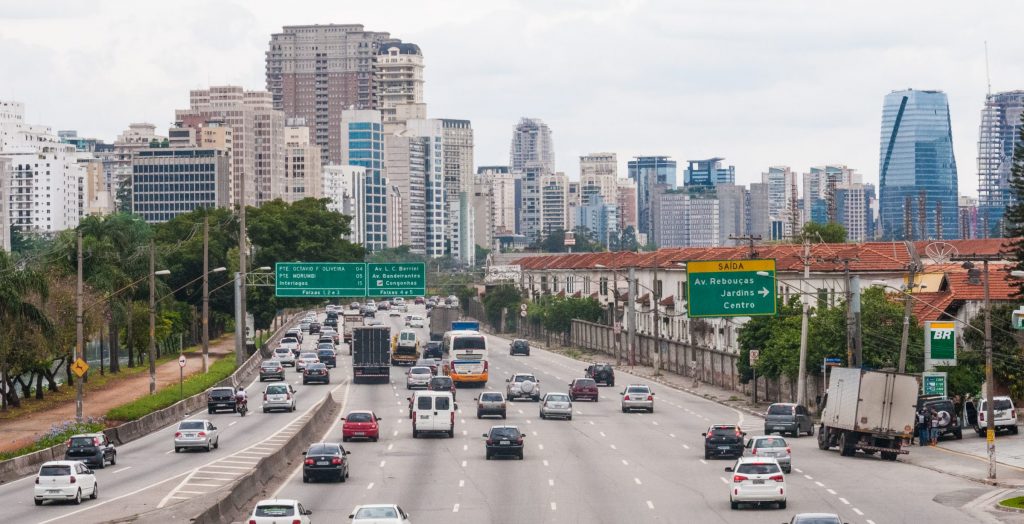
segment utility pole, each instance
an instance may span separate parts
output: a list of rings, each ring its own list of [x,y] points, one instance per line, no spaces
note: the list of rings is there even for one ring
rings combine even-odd
[[[735,240],[744,241],[748,242],[749,250],[749,259],[756,259],[759,253],[758,253],[755,248],[754,242],[762,240],[762,237],[759,235],[750,235],[740,236],[730,235],[728,238],[731,240]]]
[[[76,360],[81,357],[84,361],[84,327],[83,294],[83,234],[79,227],[77,234],[77,271],[76,294]],[[76,382],[76,421],[80,423],[83,419],[83,377],[80,377]],[[102,364],[102,353],[101,355],[101,366]]]
[[[236,365],[240,367],[245,361],[247,354],[247,322],[246,299],[246,271],[247,267],[246,246],[246,208],[245,181],[246,173],[242,173],[240,177],[239,240],[239,271],[236,275],[236,305],[237,317],[236,322],[240,322],[240,327],[236,325]]]
[[[155,346],[155,311],[156,307],[155,286],[155,241],[151,239],[150,246],[149,281],[149,348],[148,355],[150,378],[149,391],[153,395],[156,391]]]
[[[636,328],[636,308],[636,292],[637,290],[635,266],[630,266],[628,274],[628,285],[629,287],[627,296],[628,310],[627,308],[628,350],[629,366],[635,366]]]
[[[209,340],[209,329],[208,325],[209,315],[209,216],[204,216],[203,270],[203,286],[202,309],[202,330],[203,360],[203,371],[205,374],[208,370]]]
[[[801,293],[802,310],[800,343],[798,373],[797,394],[797,404],[806,406],[806,390],[807,368],[809,317],[809,298],[805,293]],[[810,241],[806,237],[804,241],[802,262],[804,270],[803,275],[803,280],[805,284],[809,278],[810,260]]]
[[[655,351],[656,359],[654,376],[661,376],[662,359],[661,342],[659,324],[659,311],[661,296],[661,288],[657,274],[657,266],[658,262],[655,260],[653,267],[652,293],[654,310],[653,321],[654,319],[653,331],[655,346]]]
[[[912,293],[915,283],[917,266],[916,262],[912,261],[908,265],[908,283],[904,291],[904,309],[903,326],[898,364],[898,373],[906,373],[906,363],[909,337],[910,319],[912,312]]]

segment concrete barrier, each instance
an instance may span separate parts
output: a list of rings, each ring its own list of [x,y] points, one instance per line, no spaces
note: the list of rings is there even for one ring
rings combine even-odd
[[[205,407],[206,403],[206,392],[204,391],[133,421],[126,422],[103,431],[113,442],[122,445],[168,426]],[[0,462],[0,484],[5,483],[35,472],[42,463],[52,460],[63,460],[66,446],[62,443],[53,447]],[[229,376],[215,384],[213,387],[237,386],[245,383],[253,377],[263,359],[262,351],[257,351]],[[264,346],[270,347],[275,341],[280,339],[295,315],[293,315],[278,328]]]

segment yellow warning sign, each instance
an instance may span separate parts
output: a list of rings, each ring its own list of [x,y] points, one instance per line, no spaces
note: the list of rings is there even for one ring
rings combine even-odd
[[[81,377],[88,371],[89,367],[88,363],[79,357],[71,366],[71,370],[76,376]]]

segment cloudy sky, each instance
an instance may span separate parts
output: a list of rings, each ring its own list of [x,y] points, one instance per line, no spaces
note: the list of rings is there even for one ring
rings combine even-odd
[[[847,163],[864,174],[866,181],[877,181],[882,96],[895,88],[942,89],[949,95],[961,194],[976,195],[976,134],[986,90],[984,42],[988,41],[993,91],[1024,88],[1024,41],[1019,36],[1024,3],[1012,0],[975,2],[952,1],[656,0],[520,0],[266,1],[177,0],[173,3],[103,0],[84,2],[36,0],[0,3],[0,98],[25,102],[30,121],[112,141],[130,122],[149,121],[164,129],[172,122],[174,109],[188,107],[188,90],[215,84],[239,84],[251,89],[264,89],[264,55],[270,34],[289,24],[357,23],[422,46],[426,62],[428,116],[471,119],[476,133],[476,164],[507,164],[511,129],[520,116],[542,117],[553,129],[558,169],[578,177],[578,156],[587,152],[615,151],[624,177],[625,159],[639,154],[666,154],[680,161],[721,155],[736,166],[740,183],[756,181],[768,165],[789,165],[803,173],[809,166],[829,162]]]

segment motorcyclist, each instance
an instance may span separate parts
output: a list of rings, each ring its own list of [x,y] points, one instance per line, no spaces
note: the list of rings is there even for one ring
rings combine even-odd
[[[238,388],[235,393],[235,397],[236,403],[239,407],[245,407],[247,410],[247,395],[246,391],[242,388]]]

